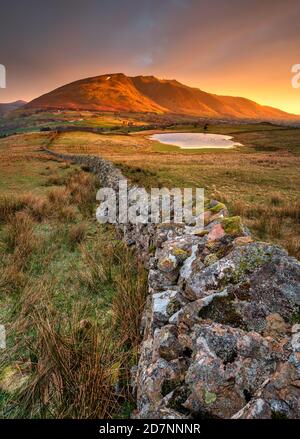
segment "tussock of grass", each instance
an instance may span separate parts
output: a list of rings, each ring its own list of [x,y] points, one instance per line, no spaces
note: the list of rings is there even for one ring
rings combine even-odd
[[[276,206],[280,205],[284,203],[284,198],[281,193],[277,192],[270,194],[270,203],[275,206]]]
[[[73,174],[67,182],[66,187],[70,195],[70,198],[74,204],[76,204],[81,212],[91,214],[94,212],[95,204],[95,200],[96,188],[98,183],[97,179],[93,174],[89,174],[81,172]]]
[[[144,268],[140,265],[136,265],[130,252],[126,252],[126,258],[122,265],[123,272],[118,274],[116,278],[116,289],[117,291],[112,304],[112,313],[121,338],[128,346],[131,346],[137,350],[140,340],[140,322],[145,304],[147,291],[147,276]]]
[[[26,204],[25,203],[23,199],[19,197],[5,195],[0,197],[0,223],[6,222],[8,221],[10,216],[19,211],[23,209]]]
[[[122,372],[122,367],[126,357],[126,352],[122,352],[122,342],[113,339],[109,331],[101,329],[95,324],[88,324],[83,320],[78,321],[80,313],[74,314],[71,320],[67,322],[67,327],[57,324],[60,319],[59,315],[54,316],[50,308],[39,312],[35,307],[30,320],[36,329],[36,336],[33,344],[29,346],[31,358],[36,359],[31,364],[30,377],[17,396],[18,402],[27,417],[46,416],[52,415],[58,418],[111,418],[113,414],[117,412],[121,403],[125,397],[125,390],[118,391],[116,385]]]
[[[52,174],[54,175],[50,175],[45,182],[45,185],[48,186],[60,186],[65,185],[67,180],[67,176],[63,176],[58,174]]]
[[[6,265],[0,268],[0,289],[2,297],[7,295],[18,294],[22,288],[26,285],[27,278],[22,268],[22,264],[17,261],[11,257],[6,259]]]
[[[86,236],[87,232],[87,227],[86,223],[82,222],[81,223],[71,226],[69,230],[69,241],[72,249],[74,246],[82,242]]]
[[[32,251],[34,247],[34,222],[31,216],[26,212],[22,211],[15,214],[16,215],[11,215],[8,219],[8,223],[4,230],[4,241],[9,252],[17,250],[24,255],[24,256]]]

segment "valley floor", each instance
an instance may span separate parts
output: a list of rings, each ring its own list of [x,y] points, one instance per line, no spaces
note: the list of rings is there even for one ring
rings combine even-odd
[[[148,140],[149,133],[140,133],[124,136],[102,135],[78,132],[62,133],[54,137],[50,143],[51,149],[62,152],[99,155],[116,163],[128,178],[141,186],[152,187],[204,187],[207,196],[217,199],[226,203],[230,210],[231,214],[240,215],[258,239],[270,241],[282,245],[294,256],[300,258],[300,145],[300,129],[254,124],[256,125],[223,125],[209,126],[208,132],[234,135],[235,140],[245,146],[233,150],[213,151],[208,150],[190,151],[183,151],[175,147]],[[200,129],[184,126],[181,131],[197,131]]]

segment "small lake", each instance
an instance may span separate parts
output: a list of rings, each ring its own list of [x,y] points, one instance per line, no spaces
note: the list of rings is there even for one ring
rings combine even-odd
[[[158,141],[163,144],[172,145],[177,146],[182,149],[195,149],[218,148],[227,149],[234,148],[235,146],[239,146],[243,145],[234,141],[232,136],[216,134],[196,133],[164,133],[162,134],[155,134],[150,136],[150,139]]]

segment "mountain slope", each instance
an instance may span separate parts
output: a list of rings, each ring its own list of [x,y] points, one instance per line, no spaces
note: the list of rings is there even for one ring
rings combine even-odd
[[[19,100],[14,102],[8,103],[0,103],[0,115],[3,115],[9,112],[17,109],[22,107],[22,106],[26,105],[26,102],[21,100]]]
[[[135,85],[139,91],[171,112],[197,115],[201,116],[220,117],[248,118],[261,119],[267,118],[274,119],[287,119],[291,118],[296,119],[295,115],[291,115],[275,108],[260,105],[255,102],[245,98],[224,96],[221,96],[205,92],[199,89],[186,86],[175,80],[160,80],[152,76],[144,77],[143,75],[132,78]]]
[[[30,102],[26,107],[33,108],[57,108],[80,109],[85,109],[107,111],[151,112],[155,112],[162,113],[166,111],[146,96],[141,95],[134,85],[130,78],[121,73],[120,74],[104,75],[81,80],[65,85]]]
[[[260,105],[248,99],[239,97],[221,96],[205,92],[199,89],[184,85],[175,80],[161,80],[153,76],[144,76],[128,77],[121,73],[116,74],[109,74],[81,80],[63,86],[34,100],[27,104],[27,108],[86,109],[104,111],[171,113],[191,115],[202,117],[209,117],[244,118],[274,120],[299,120],[300,116],[292,115],[271,107]]]

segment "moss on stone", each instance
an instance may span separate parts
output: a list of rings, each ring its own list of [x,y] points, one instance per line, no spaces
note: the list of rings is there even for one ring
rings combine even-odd
[[[210,253],[212,254],[207,255],[204,260],[204,265],[207,266],[211,265],[219,260],[218,259],[218,258],[216,254],[214,253]]]
[[[298,312],[294,312],[291,318],[291,324],[300,324],[300,309]]]
[[[214,241],[210,241],[206,243],[206,248],[211,251],[216,248],[217,244],[218,243]]]
[[[199,313],[199,317],[203,319],[210,319],[218,323],[232,326],[237,328],[246,329],[246,326],[241,316],[237,311],[234,305],[235,296],[231,294],[227,296],[223,296],[215,297],[209,305],[201,309]]]
[[[216,250],[215,253],[218,259],[221,259],[227,255],[231,251],[233,247],[231,243],[230,244],[221,246],[221,247]]]
[[[226,233],[234,236],[238,236],[242,234],[243,233],[243,229],[241,219],[239,216],[232,216],[234,217],[230,217],[222,219],[221,223],[223,228]]]
[[[212,213],[217,213],[219,212],[226,207],[223,203],[221,203],[221,202],[217,204],[209,209]]]
[[[174,256],[178,259],[183,262],[184,260],[188,258],[190,254],[189,252],[178,247],[174,247],[171,251]]]
[[[214,393],[207,390],[205,390],[204,399],[206,404],[211,404],[215,402],[217,398],[217,395]]]
[[[193,233],[195,236],[202,237],[208,234],[209,232],[209,230],[207,230],[203,229],[205,230],[200,230]]]
[[[233,283],[238,283],[244,279],[246,274],[252,272],[259,267],[265,263],[271,260],[272,256],[271,254],[264,252],[262,248],[255,247],[252,252],[247,254],[243,257],[241,259],[237,268],[233,274],[232,279]]]
[[[148,250],[150,254],[151,254],[155,253],[156,249],[156,246],[153,244],[150,245]]]
[[[205,199],[204,201],[204,205],[205,209],[209,209],[210,207],[210,199]]]
[[[172,315],[174,314],[181,309],[181,304],[174,298],[172,298],[167,306],[167,311],[168,315]]]

